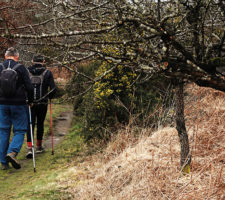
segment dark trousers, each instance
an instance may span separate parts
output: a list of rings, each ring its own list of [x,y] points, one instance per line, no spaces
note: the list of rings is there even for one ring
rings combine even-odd
[[[32,125],[33,133],[34,133],[35,124],[36,126],[37,140],[41,141],[43,137],[44,131],[44,121],[46,117],[48,104],[37,104],[33,106],[32,105],[31,110]],[[27,142],[31,142],[30,127],[30,121],[29,124],[27,135]]]

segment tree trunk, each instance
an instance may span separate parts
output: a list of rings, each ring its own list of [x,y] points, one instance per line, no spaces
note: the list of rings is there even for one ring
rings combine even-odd
[[[180,158],[180,163],[181,169],[183,173],[190,173],[190,170],[191,156],[189,152],[189,141],[186,129],[184,115],[184,100],[183,87],[183,83],[177,83],[175,89],[175,93],[176,117],[175,115],[176,121],[176,127],[178,134],[180,142],[181,147]]]

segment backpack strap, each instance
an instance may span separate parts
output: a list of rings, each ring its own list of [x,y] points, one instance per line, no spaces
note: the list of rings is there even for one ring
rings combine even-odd
[[[44,81],[44,77],[45,75],[49,70],[46,68],[42,74],[43,78]]]
[[[4,71],[5,67],[3,64],[4,63],[0,63],[0,67],[1,65]]]
[[[18,67],[22,65],[19,63],[17,63],[12,69],[14,70],[18,68]],[[0,63],[0,66],[4,67],[3,68],[3,70],[7,68],[2,64],[4,63]],[[10,68],[9,65],[8,67]]]
[[[42,73],[40,76],[41,78],[41,85],[40,92],[41,92],[40,96],[42,97],[42,85],[44,81],[45,74],[47,73],[48,69],[46,68]]]
[[[13,65],[15,66],[11,69],[15,70],[20,66],[22,65],[19,63],[15,64],[17,65]]]

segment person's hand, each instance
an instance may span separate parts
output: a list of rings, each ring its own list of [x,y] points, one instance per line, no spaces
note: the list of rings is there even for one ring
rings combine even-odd
[[[32,107],[33,105],[33,103],[28,101],[28,99],[26,102],[28,106]]]

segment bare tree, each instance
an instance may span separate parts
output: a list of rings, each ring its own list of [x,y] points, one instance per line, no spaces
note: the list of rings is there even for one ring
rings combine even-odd
[[[24,48],[22,50],[38,50],[46,53],[52,59],[54,64],[61,65],[72,70],[71,66],[80,61],[94,59],[109,59],[117,64],[125,65],[132,68],[137,72],[141,72],[146,74],[145,78],[150,78],[156,74],[160,74],[175,80],[181,80],[181,82],[194,82],[199,85],[213,88],[221,91],[225,91],[225,83],[224,72],[225,60],[224,56],[225,48],[224,44],[225,36],[224,28],[225,18],[225,2],[220,0],[124,0],[36,0],[31,3],[29,10],[24,8],[23,13],[31,12],[34,13],[30,21],[23,24],[19,23],[9,27],[10,22],[5,19],[0,29],[0,40],[12,40]],[[181,107],[177,109],[177,120],[182,119],[183,121],[182,130],[177,126],[180,138],[182,144],[188,145],[188,138],[185,128],[184,117],[178,113],[182,113],[182,87],[177,91],[178,103]],[[181,151],[181,166],[187,159],[190,164],[189,153],[189,147],[187,146]],[[120,53],[116,55],[105,52],[103,49],[110,46],[117,48]],[[3,13],[10,13],[10,8],[4,6],[1,10],[1,17],[3,20]]]

